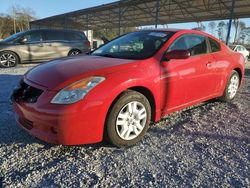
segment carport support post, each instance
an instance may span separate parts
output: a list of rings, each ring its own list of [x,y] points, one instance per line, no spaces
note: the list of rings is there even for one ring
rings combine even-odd
[[[233,18],[235,4],[235,0],[232,0],[232,3],[230,12],[230,16],[228,28],[227,36],[226,41],[226,45],[230,44],[229,43],[229,39],[231,31],[232,20]]]
[[[159,27],[158,26],[159,18],[159,10],[160,0],[156,0],[156,9],[155,22],[155,28]]]

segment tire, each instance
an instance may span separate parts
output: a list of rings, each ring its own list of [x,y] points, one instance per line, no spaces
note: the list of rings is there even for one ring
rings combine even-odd
[[[145,96],[138,92],[129,90],[124,92],[114,104],[111,108],[107,117],[105,125],[105,137],[108,142],[115,146],[120,147],[130,146],[135,144],[142,139],[146,132],[149,127],[150,122],[151,118],[151,108],[149,102]]]
[[[229,102],[233,100],[237,94],[239,87],[240,83],[240,79],[239,75],[237,71],[233,70],[227,82],[226,88],[225,88],[223,96],[219,99],[226,102]]]
[[[77,49],[75,49],[71,50],[68,54],[68,56],[73,56],[78,55],[82,52],[81,51]]]
[[[20,61],[18,56],[13,52],[9,51],[2,51],[4,52],[0,52],[0,67],[4,68],[8,68],[15,67],[19,62]]]

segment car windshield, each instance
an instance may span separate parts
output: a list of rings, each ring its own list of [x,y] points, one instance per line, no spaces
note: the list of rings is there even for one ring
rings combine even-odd
[[[108,57],[126,59],[145,59],[150,57],[154,55],[162,46],[173,34],[173,32],[163,31],[138,31],[140,32],[135,32],[127,34],[116,39],[99,48],[90,54],[92,55]]]
[[[24,32],[19,32],[17,33],[12,35],[2,40],[4,42],[10,42],[14,40],[20,36],[23,35]]]

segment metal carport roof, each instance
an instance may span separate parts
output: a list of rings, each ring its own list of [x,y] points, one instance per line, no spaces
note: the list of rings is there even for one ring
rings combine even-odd
[[[230,16],[230,12],[232,4],[232,0],[122,0],[116,2],[71,12],[50,17],[31,22],[31,28],[65,28],[85,30],[96,29],[111,28],[128,27],[149,25],[188,22],[196,22],[212,20],[228,19]],[[243,18],[250,17],[250,0],[235,0],[234,18]]]

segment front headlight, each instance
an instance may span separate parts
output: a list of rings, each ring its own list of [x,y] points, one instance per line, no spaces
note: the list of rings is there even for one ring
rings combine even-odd
[[[54,104],[71,104],[76,102],[84,98],[85,95],[92,89],[100,83],[106,79],[103,77],[89,77],[84,79],[83,79],[76,82],[59,91],[56,95],[52,100],[51,103]]]

